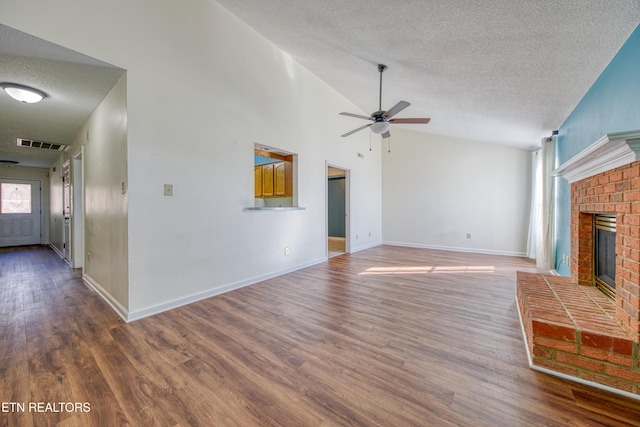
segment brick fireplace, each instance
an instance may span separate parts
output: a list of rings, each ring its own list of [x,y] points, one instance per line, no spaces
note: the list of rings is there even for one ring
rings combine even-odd
[[[636,162],[573,183],[571,187],[572,208],[571,217],[571,278],[580,285],[593,286],[593,247],[594,213],[616,214],[616,270],[615,319],[637,343],[640,333],[640,162]]]
[[[532,368],[569,377],[580,381],[640,397],[640,160],[640,131],[608,134],[556,169],[554,175],[567,179],[571,184],[571,237],[570,278],[548,275],[520,273],[518,277],[517,301]],[[615,300],[610,299],[594,287],[594,217],[598,214],[614,215],[616,222]]]

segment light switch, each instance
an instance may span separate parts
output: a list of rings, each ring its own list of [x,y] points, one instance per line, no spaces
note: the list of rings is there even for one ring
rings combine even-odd
[[[164,184],[164,195],[167,196],[173,196],[173,185],[171,184]]]

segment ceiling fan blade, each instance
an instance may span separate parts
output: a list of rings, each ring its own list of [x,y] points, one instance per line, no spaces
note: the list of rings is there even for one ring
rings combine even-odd
[[[430,118],[395,118],[397,119],[393,119],[387,120],[391,123],[398,124],[426,124],[430,122]]]
[[[352,113],[345,112],[341,112],[340,115],[348,116],[358,118],[369,120],[374,120],[370,117]]]
[[[389,138],[391,135],[389,131],[384,132],[382,135],[381,133],[382,138]]]
[[[342,135],[340,136],[344,137],[348,136],[361,130],[371,126],[373,124],[367,124],[365,125],[360,127],[353,130]]]
[[[385,118],[390,118],[406,108],[410,105],[412,105],[408,102],[404,101],[400,101],[394,106],[383,114],[382,117]]]

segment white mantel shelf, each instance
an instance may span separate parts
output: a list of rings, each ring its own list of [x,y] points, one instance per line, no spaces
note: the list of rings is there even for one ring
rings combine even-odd
[[[607,134],[591,145],[565,162],[552,172],[552,176],[562,177],[573,183],[633,162],[640,160],[640,130],[611,133]]]

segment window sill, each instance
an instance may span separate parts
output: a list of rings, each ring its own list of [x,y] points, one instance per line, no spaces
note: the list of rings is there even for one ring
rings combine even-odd
[[[247,207],[243,209],[245,210],[252,211],[278,211],[297,210],[304,210],[307,208],[303,207]]]

